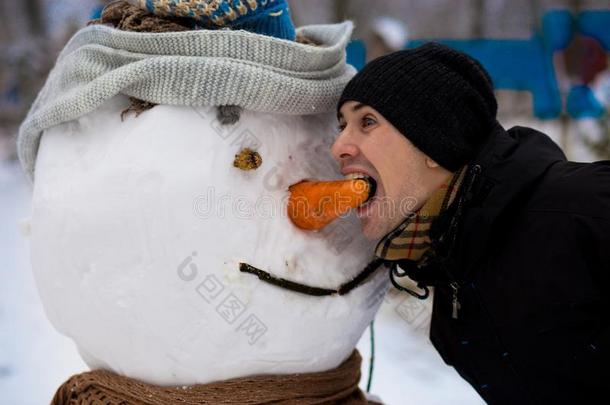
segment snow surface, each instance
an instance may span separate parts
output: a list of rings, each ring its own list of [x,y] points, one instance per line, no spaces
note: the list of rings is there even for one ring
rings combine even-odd
[[[28,255],[27,241],[20,233],[20,220],[30,215],[31,190],[17,162],[5,163],[0,161],[0,353],[0,405],[31,405],[48,404],[56,388],[72,374],[86,370],[86,366],[80,358],[72,342],[55,331],[45,316],[40,298],[36,289]]]
[[[393,405],[426,404],[465,404],[485,404],[472,387],[462,379],[454,369],[445,364],[428,338],[432,305],[432,298],[422,301],[392,288],[385,298],[375,320],[374,330],[375,340],[375,357],[371,393],[377,395],[387,404]],[[370,343],[370,328],[360,340],[357,347],[363,357],[361,388],[366,389],[369,373]]]

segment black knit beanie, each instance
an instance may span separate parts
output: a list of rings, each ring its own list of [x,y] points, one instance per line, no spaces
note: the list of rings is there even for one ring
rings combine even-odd
[[[489,135],[496,120],[497,105],[490,76],[479,63],[468,55],[437,43],[427,43],[417,48],[399,51],[376,59],[367,64],[347,85],[342,94],[337,109],[347,101],[352,100],[368,105],[375,109],[415,145],[420,150],[448,170],[455,171],[470,161]]]

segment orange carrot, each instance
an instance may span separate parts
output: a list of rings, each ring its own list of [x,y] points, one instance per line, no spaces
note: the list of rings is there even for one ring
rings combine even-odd
[[[307,230],[319,230],[340,216],[361,205],[368,199],[372,189],[371,183],[364,179],[349,179],[351,180],[328,181],[302,181],[289,187],[290,196],[288,202],[288,216],[297,227]]]

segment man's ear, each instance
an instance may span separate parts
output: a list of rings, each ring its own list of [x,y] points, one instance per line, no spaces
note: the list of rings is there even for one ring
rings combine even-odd
[[[431,169],[440,167],[440,165],[430,158],[426,156],[425,159],[426,166]]]

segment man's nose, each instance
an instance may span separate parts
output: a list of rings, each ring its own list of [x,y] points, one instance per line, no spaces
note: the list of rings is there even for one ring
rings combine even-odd
[[[357,156],[359,152],[358,146],[354,143],[346,130],[344,130],[335,141],[331,149],[332,156],[337,160],[337,162],[341,163]]]

